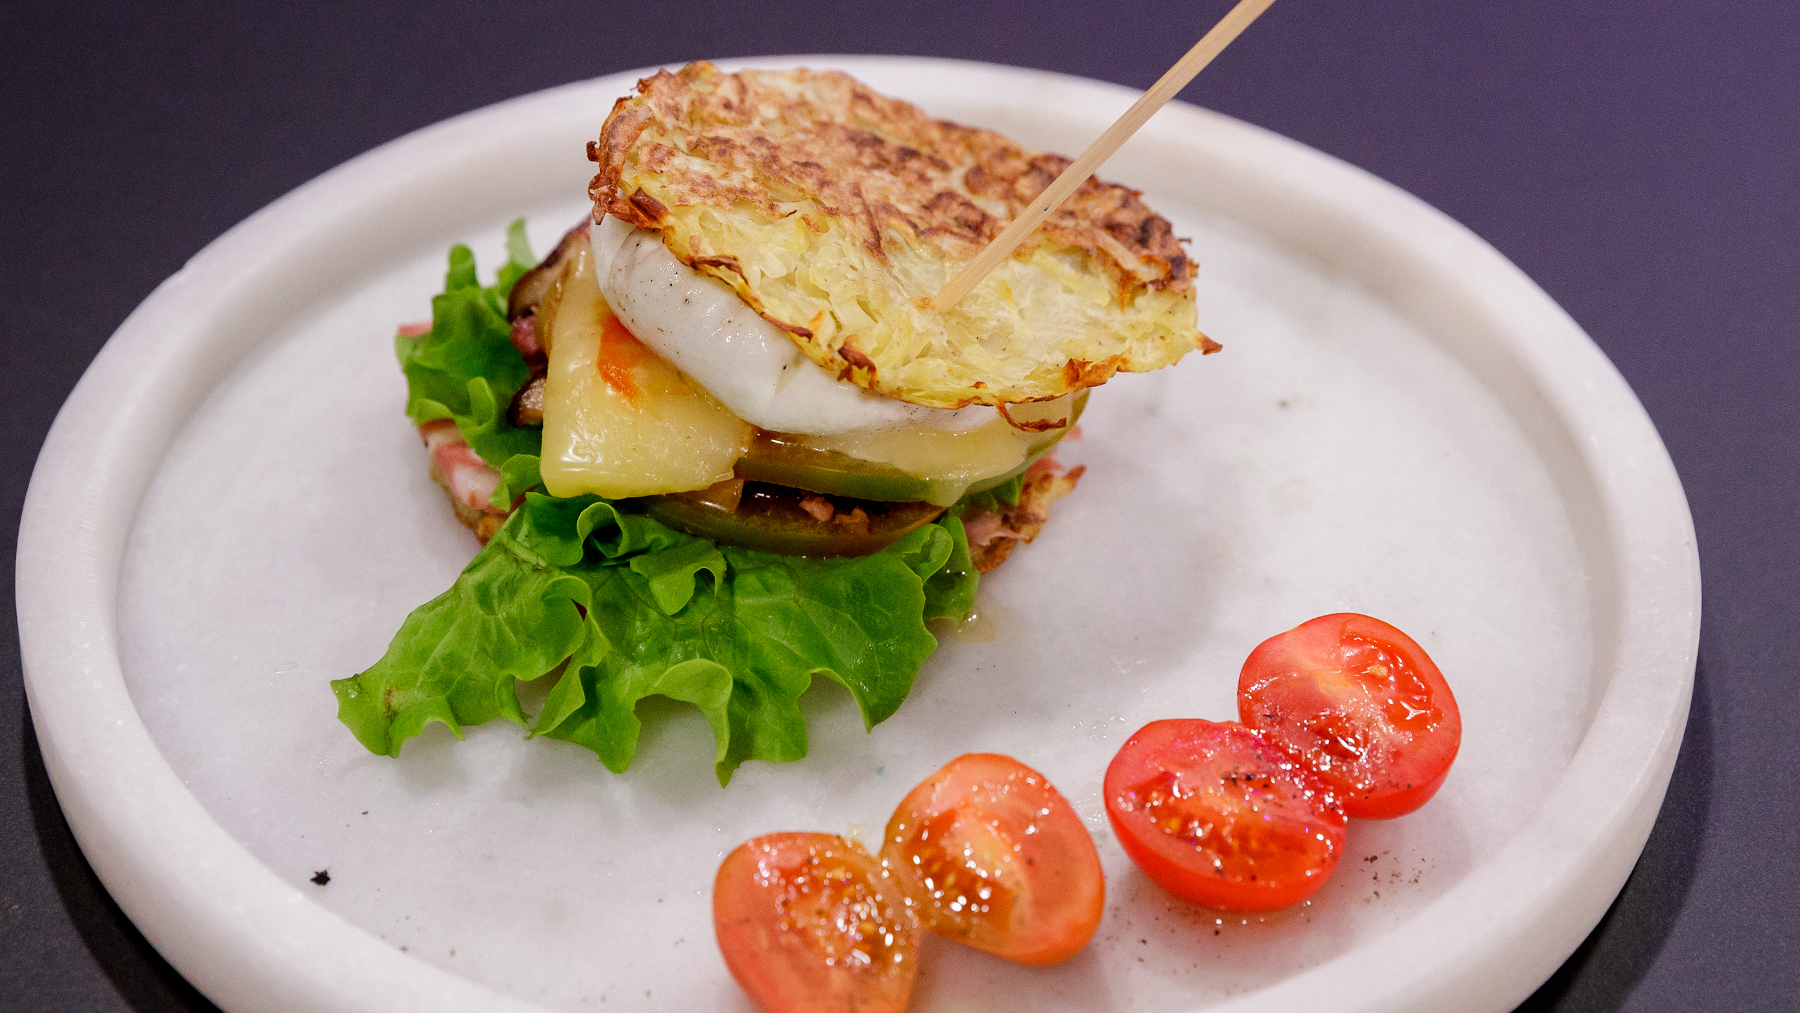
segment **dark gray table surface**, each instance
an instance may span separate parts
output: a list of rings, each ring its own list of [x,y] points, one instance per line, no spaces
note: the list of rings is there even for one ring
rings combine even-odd
[[[1800,723],[1800,332],[1800,5],[1788,0],[1476,3],[1471,0],[1282,0],[1182,96],[1280,132],[1375,172],[1451,214],[1516,262],[1572,314],[1620,368],[1655,421],[1683,478],[1698,531],[1707,600],[1693,708],[1668,798],[1635,874],[1594,934],[1522,1009],[1537,1011],[1793,1010],[1800,1007],[1800,767],[1794,744]],[[12,11],[0,25],[0,283],[7,295],[0,333],[0,528],[14,528],[32,465],[57,408],[108,335],[155,285],[228,227],[319,172],[408,131],[497,100],[605,72],[705,56],[822,52],[932,54],[1052,69],[1146,87],[1229,5],[897,2],[862,9],[840,4],[406,4],[374,1],[333,7],[178,4]],[[15,637],[0,637],[0,1010],[211,1010],[148,946],[106,896],[75,846],[49,787],[28,718]]]

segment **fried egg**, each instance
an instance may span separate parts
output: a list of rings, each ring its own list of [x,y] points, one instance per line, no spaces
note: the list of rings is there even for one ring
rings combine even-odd
[[[589,231],[596,279],[607,304],[633,334],[746,421],[768,431],[810,435],[828,435],[919,428],[964,432],[997,421],[995,409],[985,406],[945,409],[925,407],[875,394],[835,377],[807,357],[786,334],[758,314],[726,285],[687,266],[670,253],[659,235],[607,216]]]

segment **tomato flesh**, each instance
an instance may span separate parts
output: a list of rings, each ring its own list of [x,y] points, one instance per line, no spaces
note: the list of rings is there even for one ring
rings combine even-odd
[[[1104,784],[1105,804],[1112,826],[1127,854],[1151,880],[1175,895],[1208,907],[1232,911],[1269,911],[1301,901],[1322,886],[1336,866],[1344,846],[1346,820],[1325,785],[1294,760],[1240,723],[1177,719],[1151,722],[1128,739],[1107,769]]]
[[[900,889],[874,856],[852,841],[834,835],[815,833],[779,833],[753,839],[734,850],[721,865],[713,891],[715,933],[727,966],[748,996],[769,1013],[823,1013],[853,1009],[862,1013],[899,1013],[906,1007],[916,973],[917,954],[924,930]]]
[[[1342,613],[1317,618],[1259,644],[1244,664],[1238,685],[1239,717],[1310,767],[1335,790],[1347,815],[1360,818],[1390,818],[1412,812],[1429,800],[1444,782],[1461,743],[1461,720],[1455,700],[1438,667],[1415,641],[1389,624],[1365,615]]]
[[[926,927],[933,932],[1024,965],[1060,963],[1080,950],[1097,930],[1104,906],[1104,879],[1097,852],[1083,821],[1043,775],[1012,758],[996,754],[970,754],[957,758],[913,789],[897,808],[887,827],[880,857],[908,891]]]

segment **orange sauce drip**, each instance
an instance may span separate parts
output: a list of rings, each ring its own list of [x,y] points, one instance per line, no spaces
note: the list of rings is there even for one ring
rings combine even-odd
[[[616,316],[608,313],[603,323],[600,346],[596,365],[607,385],[622,395],[635,406],[643,391],[636,382],[635,369],[651,353],[625,326]]]

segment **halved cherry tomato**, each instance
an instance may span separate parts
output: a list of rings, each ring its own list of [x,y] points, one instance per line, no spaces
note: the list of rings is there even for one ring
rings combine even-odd
[[[880,854],[884,863],[908,889],[928,930],[1024,965],[1046,965],[1066,960],[1084,946],[1099,925],[1104,905],[1104,876],[1093,841],[1081,819],[1043,775],[1005,755],[970,754],[957,758],[912,790],[890,819]]]
[[[1317,618],[1261,643],[1244,663],[1237,689],[1241,721],[1260,730],[1311,768],[1334,789],[1348,817],[1380,819],[1404,815],[1422,806],[1442,785],[1460,746],[1461,722],[1455,699],[1438,668],[1415,641],[1389,624],[1362,614],[1342,613]]]
[[[724,959],[734,978],[756,1003],[771,1013],[835,1013],[849,1009],[865,1013],[900,1013],[906,1006],[915,976],[922,928],[901,891],[873,856],[853,841],[822,833],[779,833],[753,839],[734,850],[721,865],[713,891],[715,931]]]
[[[1296,903],[1320,888],[1338,863],[1344,844],[1346,821],[1324,784],[1299,764],[1240,723],[1179,719],[1151,722],[1128,739],[1108,767],[1104,782],[1105,805],[1113,828],[1128,855],[1150,879],[1176,895],[1208,907],[1232,911],[1266,911]]]

